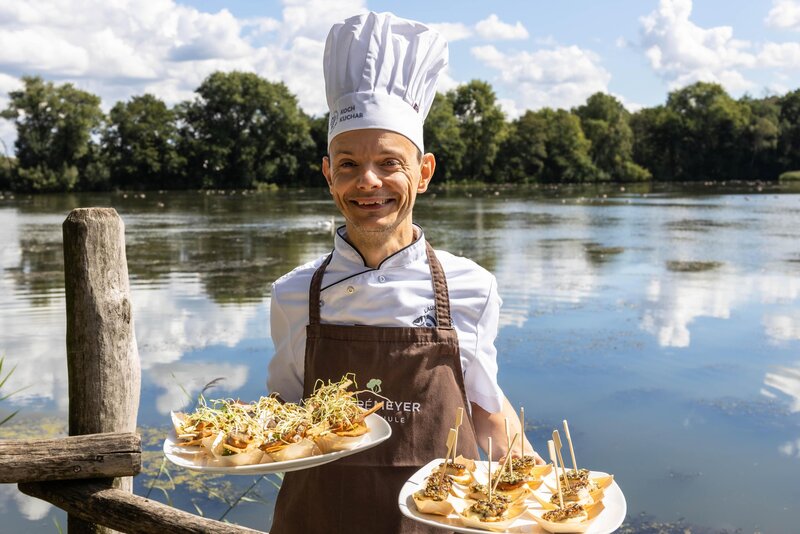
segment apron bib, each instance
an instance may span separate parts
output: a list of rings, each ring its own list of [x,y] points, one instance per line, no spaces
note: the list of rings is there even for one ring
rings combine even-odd
[[[320,324],[320,294],[323,274],[332,257],[330,255],[312,277],[309,295],[309,315],[305,359],[304,398],[311,394],[317,380],[338,381],[347,373],[355,373],[359,390],[368,385],[388,401],[366,392],[358,395],[363,402],[384,400],[384,408],[377,413],[386,419],[392,427],[392,436],[381,444],[368,450],[316,468],[286,473],[275,507],[271,534],[400,533],[430,533],[442,531],[405,518],[400,512],[397,500],[402,485],[418,469],[433,459],[445,455],[447,434],[454,421],[457,408],[462,407],[468,413],[457,335],[451,321],[449,300],[444,272],[430,245],[426,241],[426,249],[432,277],[438,326],[434,327],[384,327]],[[478,458],[474,429],[469,416],[459,433],[459,452],[468,458]]]

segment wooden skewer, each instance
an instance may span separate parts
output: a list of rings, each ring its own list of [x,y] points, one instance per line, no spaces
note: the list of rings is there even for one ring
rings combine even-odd
[[[555,466],[555,475],[556,480],[557,490],[559,497],[560,507],[563,508],[564,507],[563,494],[562,492],[558,474],[558,459],[556,454],[553,440],[548,440],[548,447],[551,460]]]
[[[455,459],[457,451],[458,435],[459,435],[460,427],[463,422],[463,415],[464,411],[462,407],[458,407],[457,410],[455,424],[456,433],[453,448],[453,463],[455,463]]]
[[[520,407],[520,416],[521,428],[522,438],[520,441],[520,458],[524,460],[524,446],[525,436],[524,413],[524,407]]]
[[[566,472],[566,469],[561,452],[562,445],[558,431],[559,430],[554,430],[552,434],[556,452],[564,473],[564,485],[566,486],[566,490],[570,491],[570,486]],[[557,468],[556,473],[557,475]]]
[[[571,455],[573,466],[576,475],[577,477],[578,469],[576,459],[573,446],[573,443],[571,439],[568,423],[566,419],[563,420],[563,424]]]
[[[489,484],[488,482],[489,489],[488,498],[490,503],[492,500],[492,483],[491,485],[492,473],[491,469],[492,461],[492,438],[491,435],[488,439],[488,468]]]
[[[509,462],[511,458],[511,454],[507,454],[503,466],[499,469],[498,474],[497,480],[491,485],[491,473],[490,476],[490,495],[495,489],[499,481],[506,466]],[[514,437],[511,443],[512,447],[516,441],[519,436],[518,432]]]
[[[505,430],[507,441],[507,448],[506,457],[511,456],[512,454],[511,440],[510,436],[509,427],[508,417],[504,418]],[[509,472],[513,472],[513,467],[509,463]],[[505,461],[504,465],[507,463]]]
[[[456,431],[454,428],[451,428],[448,434],[447,443],[448,450],[444,461],[444,465],[441,471],[440,475],[439,486],[443,485],[443,480],[446,473],[448,459],[453,449]]]

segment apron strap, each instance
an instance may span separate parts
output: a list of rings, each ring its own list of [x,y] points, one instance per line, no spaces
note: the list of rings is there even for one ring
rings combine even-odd
[[[426,251],[432,280],[438,328],[452,329],[449,295],[445,273],[430,244],[426,241]],[[321,287],[325,270],[332,260],[333,252],[327,257],[315,272],[312,278],[309,291],[309,324],[316,325],[321,323],[320,301]]]
[[[429,242],[426,241],[426,250],[432,279],[436,310],[437,323],[439,328],[452,329],[452,324],[450,310],[450,304],[448,288],[444,271]]]
[[[309,291],[309,324],[313,325],[317,325],[321,323],[320,314],[321,302],[320,298],[322,281],[325,270],[332,260],[333,252],[331,252],[315,272],[312,278]]]

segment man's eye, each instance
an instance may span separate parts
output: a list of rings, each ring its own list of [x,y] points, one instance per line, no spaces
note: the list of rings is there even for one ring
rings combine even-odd
[[[389,159],[385,161],[384,164],[388,166],[398,166],[400,165],[400,161],[396,159]]]
[[[349,168],[355,166],[355,163],[351,161],[344,161],[339,164],[339,167]]]

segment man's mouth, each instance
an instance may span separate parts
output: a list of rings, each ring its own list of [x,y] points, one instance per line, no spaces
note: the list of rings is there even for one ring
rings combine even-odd
[[[385,198],[379,199],[375,199],[358,199],[350,200],[351,203],[356,205],[360,207],[373,207],[375,208],[383,206],[389,203],[394,199],[389,199]]]

